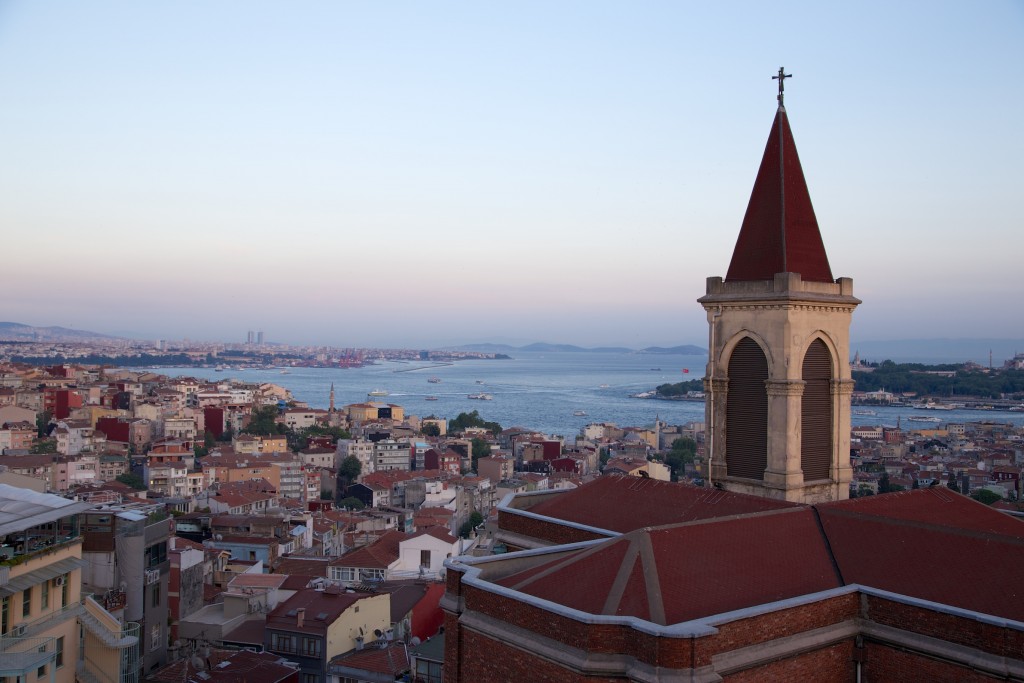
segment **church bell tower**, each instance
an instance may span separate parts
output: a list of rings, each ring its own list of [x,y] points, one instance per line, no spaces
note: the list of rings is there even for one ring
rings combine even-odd
[[[850,397],[853,387],[849,367],[849,330],[852,313],[860,301],[853,296],[852,278],[833,278],[783,103],[784,69],[779,70],[778,108],[726,277],[708,277],[706,295],[698,300],[706,311],[709,324],[709,361],[705,375],[707,447],[710,481],[729,490],[797,502],[813,503],[847,498],[850,479]]]

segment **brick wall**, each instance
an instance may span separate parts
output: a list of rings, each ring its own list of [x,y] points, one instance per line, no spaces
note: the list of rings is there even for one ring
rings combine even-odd
[[[894,649],[878,643],[866,642],[862,676],[863,683],[871,683],[887,681],[927,681],[931,683],[990,683],[997,679],[945,661],[933,659],[910,652]]]
[[[568,526],[562,523],[550,522],[527,517],[501,510],[499,514],[499,525],[502,530],[558,544],[565,544],[591,540],[608,538],[607,536]]]
[[[853,640],[837,643],[830,647],[775,661],[763,666],[753,668],[722,677],[729,683],[790,683],[794,681],[813,681],[817,683],[848,683],[855,680],[855,663],[853,659]],[[893,680],[914,680],[913,677]]]

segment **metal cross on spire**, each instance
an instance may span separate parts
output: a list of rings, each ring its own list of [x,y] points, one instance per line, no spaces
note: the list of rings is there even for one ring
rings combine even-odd
[[[792,74],[788,74],[784,73],[784,67],[780,67],[777,75],[772,77],[773,80],[779,80],[779,93],[777,98],[780,106],[783,106],[784,92],[784,79],[792,77]]]

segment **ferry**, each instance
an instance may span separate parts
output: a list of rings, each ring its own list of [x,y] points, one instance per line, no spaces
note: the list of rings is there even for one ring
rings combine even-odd
[[[382,397],[389,396],[389,392],[387,390],[379,389],[375,389],[369,392],[368,391],[368,396],[375,397]]]
[[[435,401],[439,400],[438,397],[434,396],[429,396],[425,397],[426,402],[427,401]]]
[[[873,416],[877,415],[876,411],[863,409],[859,409],[857,410],[852,410],[852,414],[856,415],[869,416]]]
[[[493,396],[489,394],[485,393],[472,393],[466,397],[470,399],[483,400],[493,400]]]
[[[586,412],[582,410],[575,410],[573,413],[574,416],[587,416]]]
[[[426,380],[430,383],[435,384],[443,382],[440,378],[436,377],[431,377]]]
[[[908,421],[919,422],[936,423],[940,423],[942,419],[935,417],[914,416],[910,416],[906,418]]]

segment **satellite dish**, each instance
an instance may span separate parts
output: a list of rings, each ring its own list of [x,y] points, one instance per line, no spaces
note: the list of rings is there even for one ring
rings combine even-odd
[[[417,637],[413,637],[410,642],[411,645],[415,647],[421,644],[421,639]]]
[[[378,638],[382,637],[384,632],[379,629],[375,629],[374,631],[374,635]]]
[[[200,670],[204,668],[205,664],[202,658],[197,655],[193,655],[190,660],[191,664],[195,669]]]

